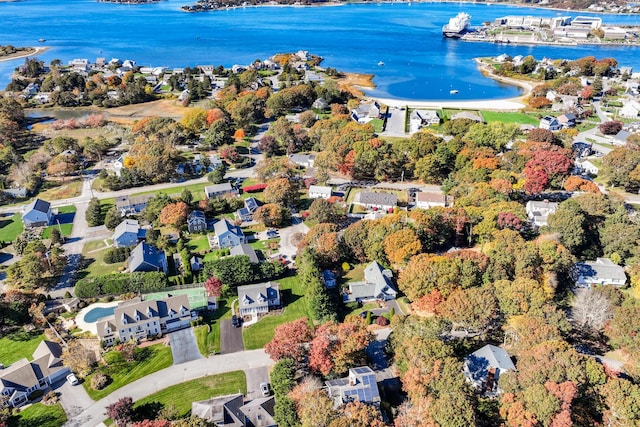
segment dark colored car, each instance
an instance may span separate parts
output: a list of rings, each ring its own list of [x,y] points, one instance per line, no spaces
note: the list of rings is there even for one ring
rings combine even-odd
[[[232,318],[232,325],[237,328],[238,327],[240,327],[241,323],[241,322],[237,315],[233,315]]]

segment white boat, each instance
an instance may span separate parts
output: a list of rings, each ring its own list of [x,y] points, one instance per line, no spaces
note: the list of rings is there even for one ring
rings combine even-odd
[[[43,38],[39,38],[38,41],[38,42],[42,43],[46,41],[47,40]]]
[[[380,66],[384,66],[385,65],[383,61],[379,61],[377,65]]]
[[[443,26],[442,30],[444,37],[455,38],[459,38],[466,33],[472,31],[471,26],[471,17],[468,13],[461,12],[454,17],[449,19],[449,23]]]
[[[460,92],[456,89],[452,89],[451,91],[450,89],[450,94],[457,94]]]

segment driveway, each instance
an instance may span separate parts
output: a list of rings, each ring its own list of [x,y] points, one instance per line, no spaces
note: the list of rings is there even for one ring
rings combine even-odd
[[[263,397],[259,386],[261,382],[270,382],[269,375],[269,366],[257,367],[259,368],[245,369],[244,371],[246,375],[247,388],[247,392],[246,397],[250,400],[257,398]]]
[[[64,379],[55,383],[53,387],[58,394],[59,392],[60,402],[68,418],[72,419],[76,417],[86,408],[92,405],[94,402],[90,397],[82,385],[73,386]]]
[[[293,220],[294,225],[280,229],[279,231],[280,239],[280,253],[283,255],[287,255],[291,260],[293,255],[297,254],[297,246],[294,245],[291,240],[294,235],[298,233],[306,234],[309,230],[309,228],[298,217],[294,217]]]
[[[227,354],[239,352],[244,350],[242,335],[242,327],[237,328],[233,326],[230,319],[225,319],[220,322],[221,338],[221,354]]]
[[[203,358],[199,351],[193,330],[190,326],[189,328],[184,329],[168,334],[173,357],[173,364],[176,365]]]

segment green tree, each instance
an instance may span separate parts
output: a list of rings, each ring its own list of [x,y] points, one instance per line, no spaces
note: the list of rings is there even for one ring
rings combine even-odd
[[[51,230],[50,236],[52,245],[57,245],[63,243],[62,237],[60,231],[57,227],[53,227]]]
[[[207,180],[213,184],[219,184],[223,182],[226,171],[226,167],[223,163],[212,170],[207,176]]]
[[[109,209],[106,213],[104,223],[106,227],[110,230],[114,230],[124,219],[121,214],[119,210],[114,206]]]
[[[294,401],[290,398],[285,395],[276,399],[274,410],[274,419],[278,426],[285,427],[299,427],[300,423],[299,419],[297,415],[296,408]]]
[[[93,227],[104,224],[104,219],[102,216],[101,204],[98,198],[93,197],[89,202],[87,210],[85,214],[85,218],[89,226]]]
[[[278,361],[273,367],[270,374],[271,386],[275,395],[278,399],[287,395],[293,388],[296,384],[295,377],[296,366],[294,360],[289,358],[285,358]]]

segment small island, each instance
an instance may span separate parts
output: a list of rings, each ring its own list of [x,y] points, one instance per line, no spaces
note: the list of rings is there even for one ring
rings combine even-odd
[[[0,60],[14,59],[20,57],[29,56],[38,53],[38,48],[28,47],[15,47],[11,45],[0,45]]]

